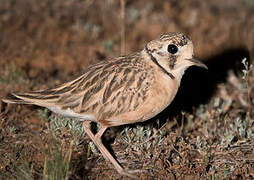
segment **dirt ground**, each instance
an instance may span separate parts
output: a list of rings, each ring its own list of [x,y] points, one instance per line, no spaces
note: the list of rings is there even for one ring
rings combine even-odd
[[[49,88],[70,80],[81,74],[88,65],[113,57],[121,55],[122,31],[125,30],[125,54],[137,51],[143,48],[145,43],[157,37],[164,32],[183,32],[192,38],[195,48],[195,56],[207,64],[209,72],[193,67],[189,68],[183,78],[180,89],[173,103],[160,114],[148,121],[143,123],[112,128],[105,133],[104,143],[114,154],[123,166],[129,169],[137,169],[144,170],[137,174],[140,179],[254,179],[254,173],[254,71],[249,65],[254,63],[254,1],[250,0],[181,0],[159,0],[155,1],[149,0],[144,1],[126,0],[125,5],[125,19],[121,18],[122,11],[120,1],[108,0],[103,1],[95,0],[46,0],[42,1],[28,0],[0,0],[0,100],[12,92],[21,92]],[[101,179],[132,179],[127,177],[120,176],[109,162],[105,161],[101,155],[82,131],[80,125],[74,120],[67,120],[51,113],[42,108],[32,106],[10,105],[1,104],[1,111],[0,122],[0,179],[55,179]],[[57,175],[56,167],[63,167]],[[245,66],[241,61],[246,58]]]

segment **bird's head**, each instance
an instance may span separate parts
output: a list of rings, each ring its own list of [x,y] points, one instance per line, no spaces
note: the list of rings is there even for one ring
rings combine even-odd
[[[181,33],[167,33],[163,34],[158,38],[148,43],[145,48],[145,52],[150,56],[152,61],[157,64],[160,68],[172,78],[175,78],[180,81],[185,70],[189,67],[194,65],[197,66],[207,69],[206,65],[200,61],[194,58],[193,48],[193,44],[192,42],[188,37]]]

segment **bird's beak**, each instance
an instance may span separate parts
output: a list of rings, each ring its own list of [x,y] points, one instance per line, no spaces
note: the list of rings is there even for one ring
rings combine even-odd
[[[208,67],[203,63],[197,59],[193,57],[190,59],[186,59],[189,61],[193,63],[193,65],[195,65],[201,67],[205,69],[208,69]]]

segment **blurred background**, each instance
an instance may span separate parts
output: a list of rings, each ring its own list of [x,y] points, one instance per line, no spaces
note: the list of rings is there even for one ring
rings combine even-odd
[[[195,56],[208,65],[209,73],[194,67],[189,69],[183,79],[181,87],[173,104],[158,116],[147,123],[116,128],[108,133],[105,141],[119,159],[127,159],[133,162],[123,162],[125,168],[147,170],[148,173],[142,173],[141,177],[145,179],[154,178],[184,179],[193,178],[254,178],[253,126],[254,82],[253,70],[254,42],[254,0],[181,0],[147,0],[143,1],[127,0],[53,0],[0,0],[0,98],[4,97],[11,92],[35,90],[49,88],[78,76],[91,64],[113,57],[130,53],[143,49],[145,44],[165,32],[183,32],[191,38],[194,44]],[[81,131],[73,125],[43,109],[25,106],[7,106],[1,103],[0,134],[0,177],[4,178],[28,177],[32,179],[44,177],[55,172],[50,172],[49,167],[56,167],[49,159],[54,160],[55,153],[60,154],[63,159],[59,160],[65,176],[71,179],[84,179],[121,178],[93,147],[88,138],[79,134],[74,136],[72,131]],[[150,142],[144,147],[140,147],[140,142]],[[54,120],[63,123],[53,125]],[[133,140],[127,143],[128,136]]]

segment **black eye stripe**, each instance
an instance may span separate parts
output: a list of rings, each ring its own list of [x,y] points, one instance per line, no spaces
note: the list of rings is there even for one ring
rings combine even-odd
[[[178,47],[177,46],[173,44],[169,44],[167,49],[169,53],[174,54],[178,52]]]

